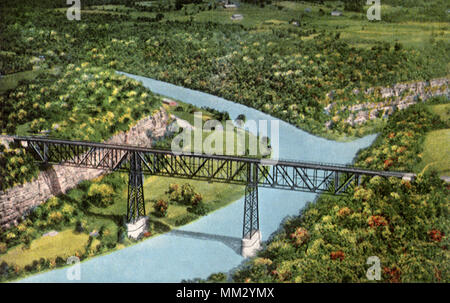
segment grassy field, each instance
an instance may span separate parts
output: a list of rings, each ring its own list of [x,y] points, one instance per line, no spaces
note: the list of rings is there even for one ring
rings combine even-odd
[[[436,170],[440,176],[450,176],[450,129],[439,130],[433,131],[427,134],[424,144],[424,150],[422,154],[422,160],[418,167],[419,171],[424,171],[432,169]]]
[[[174,203],[169,204],[168,212],[166,217],[158,218],[154,213],[154,204],[159,199],[163,199],[168,200],[167,194],[165,194],[170,184],[175,183],[181,185],[188,183],[195,188],[196,191],[202,194],[203,198],[203,203],[207,206],[210,211],[216,210],[240,198],[244,192],[243,186],[217,183],[210,183],[203,181],[188,180],[176,179],[178,178],[148,177],[144,184],[144,195],[146,198],[146,208],[149,213],[151,212],[151,219],[173,228],[179,225],[176,222],[184,217],[188,216],[187,206]],[[190,218],[198,217],[194,215]]]
[[[42,237],[33,241],[29,248],[24,248],[23,244],[22,244],[11,249],[5,254],[0,256],[0,263],[4,261],[10,264],[15,264],[20,267],[22,267],[42,258],[53,259],[59,256],[65,259],[76,254],[77,252],[80,254],[84,252],[89,237],[90,236],[84,233],[76,233],[72,230],[64,230],[53,236]],[[92,244],[95,246],[98,242],[98,240],[94,240]]]
[[[372,22],[368,20],[364,13],[345,12],[340,18],[329,15],[334,8],[343,10],[343,6],[327,1],[325,5],[316,5],[287,1],[280,1],[263,7],[242,3],[239,7],[232,9],[226,9],[219,7],[214,10],[197,11],[194,5],[186,5],[186,11],[190,13],[185,15],[184,10],[164,12],[165,20],[177,20],[181,21],[192,20],[198,22],[212,22],[226,24],[241,24],[246,27],[259,31],[269,30],[279,28],[298,28],[289,23],[294,20],[299,21],[301,29],[313,28],[330,32],[340,32],[342,39],[355,47],[368,48],[380,42],[401,43],[406,47],[422,48],[433,40],[448,40],[450,36],[450,30],[448,22],[440,22],[433,20],[418,22],[416,16],[421,10],[414,11],[410,9],[382,5],[382,14],[380,22]],[[118,12],[122,12],[135,17],[154,17],[157,13],[132,11],[120,5],[107,5],[104,9],[114,13],[117,7]],[[383,18],[383,13],[386,17],[393,15],[404,15],[401,21],[386,22]],[[103,12],[103,6],[96,6],[89,9],[85,12]],[[243,20],[231,20],[232,14],[243,14]],[[305,12],[305,8],[312,8],[310,13]],[[322,15],[319,10],[324,11]]]
[[[422,154],[422,160],[417,167],[418,171],[424,171],[432,169],[436,170],[440,176],[450,176],[450,129],[442,129],[429,132],[426,136],[424,143],[424,150]],[[450,120],[450,103],[434,105],[428,107],[432,112],[440,116],[441,120],[448,123]]]
[[[188,218],[183,225],[200,217],[187,211],[188,206],[175,203],[170,203],[166,217],[158,217],[154,211],[154,207],[156,202],[161,199],[169,201],[168,196],[166,193],[170,184],[177,184],[181,187],[184,184],[189,183],[198,192],[203,195],[203,203],[207,206],[209,211],[214,211],[240,198],[243,194],[244,190],[242,186],[236,185],[216,183],[209,183],[205,181],[200,181],[166,177],[149,176],[145,178],[144,185],[145,208],[153,228],[151,228],[153,235],[167,231],[179,225],[176,221],[184,218]],[[117,232],[117,226],[113,223],[126,215],[127,190],[125,188],[112,205],[106,208],[90,207],[90,213],[91,219],[95,219],[95,226],[105,225],[111,234]],[[89,230],[93,229],[94,225],[90,226],[88,222]]]

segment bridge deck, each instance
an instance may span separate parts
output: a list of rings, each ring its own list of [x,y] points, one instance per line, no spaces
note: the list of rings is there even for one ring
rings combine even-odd
[[[385,171],[371,170],[351,165],[347,165],[328,163],[323,163],[307,161],[264,159],[236,156],[200,154],[192,153],[183,153],[181,155],[195,158],[205,158],[213,160],[231,161],[247,163],[252,163],[264,165],[278,165],[292,167],[329,171],[338,171],[344,173],[351,173],[361,175],[392,177],[402,178],[403,177],[415,177],[415,174],[407,172],[391,171]],[[84,146],[90,148],[95,148],[119,150],[131,152],[136,152],[156,154],[172,156],[181,156],[169,150],[139,147],[140,146],[101,143],[85,141],[69,140],[51,138],[34,136],[12,136],[13,141],[24,142],[29,142],[44,143],[62,145]]]

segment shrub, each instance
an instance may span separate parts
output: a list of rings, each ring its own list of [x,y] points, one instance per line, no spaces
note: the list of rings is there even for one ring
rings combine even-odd
[[[211,274],[208,278],[207,281],[210,282],[218,283],[219,282],[227,282],[227,275],[224,273],[213,273],[215,274]]]
[[[182,185],[181,190],[182,202],[187,205],[191,204],[191,200],[195,193],[195,189],[189,184],[187,183]]]
[[[48,199],[46,203],[44,204],[47,210],[55,209],[59,207],[60,206],[60,202],[58,197],[50,197],[52,198]]]
[[[2,242],[0,242],[0,254],[2,254],[6,252],[7,248],[7,244]]]
[[[191,198],[191,204],[194,208],[195,207],[202,202],[203,198],[201,194],[199,193],[195,193]]]
[[[294,241],[295,245],[300,246],[305,243],[306,243],[309,238],[309,234],[307,230],[301,227],[298,227],[290,236]]]
[[[57,267],[58,267],[62,266],[66,264],[66,262],[62,257],[58,256],[57,256],[55,260],[55,263]]]
[[[364,2],[366,1],[360,0],[348,0],[344,2],[344,9],[348,11],[361,12],[363,11],[364,7]]]
[[[78,219],[75,225],[75,231],[79,233],[80,233],[84,232],[84,228],[82,222],[79,220]]]
[[[4,261],[0,264],[0,276],[4,276],[8,274],[9,268],[8,264]]]
[[[197,205],[189,207],[188,210],[188,211],[193,213],[197,215],[203,215],[207,214],[209,210],[207,206],[202,203],[198,203]]]
[[[57,225],[62,222],[64,218],[63,214],[59,211],[54,211],[49,213],[49,222],[53,225]]]
[[[95,205],[101,207],[105,207],[110,206],[113,202],[114,195],[114,191],[112,187],[111,186],[107,184],[103,184],[93,183],[89,188],[88,193],[88,197],[90,202]]]
[[[186,224],[197,219],[197,216],[194,214],[190,213],[182,216],[175,221],[175,225],[177,226],[181,226]]]
[[[334,260],[340,259],[338,260],[343,261],[345,259],[345,255],[344,252],[343,252],[339,250],[339,251],[332,252],[330,253],[330,257],[333,261]]]
[[[167,214],[168,207],[168,203],[164,200],[161,199],[157,201],[155,205],[155,210],[157,214],[158,215],[162,217],[166,216]]]
[[[7,241],[11,241],[15,239],[17,238],[15,237],[17,237],[15,233],[11,232],[8,232],[6,235],[6,239]]]
[[[50,262],[49,260],[44,258],[40,258],[39,263],[39,264],[41,268],[42,269],[46,269],[50,267]]]
[[[171,194],[173,192],[179,191],[179,185],[175,183],[171,183],[170,185],[169,183],[169,188],[167,192],[169,194]]]
[[[66,203],[64,204],[63,205],[61,211],[65,218],[69,218],[74,214],[75,210],[75,208],[71,205]]]
[[[174,183],[170,184],[167,192],[165,193],[169,194],[169,198],[171,201],[180,202],[182,199],[181,191],[179,185]]]

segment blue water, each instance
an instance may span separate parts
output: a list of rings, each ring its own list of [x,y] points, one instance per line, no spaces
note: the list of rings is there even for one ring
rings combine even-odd
[[[227,272],[241,264],[244,259],[239,253],[242,231],[243,209],[243,198],[196,221],[166,234],[160,235],[107,255],[93,258],[81,263],[81,282],[179,282],[183,279],[204,278],[215,272]],[[291,159],[345,164],[350,163],[359,149],[368,147],[377,135],[370,135],[355,141],[346,143],[336,142],[316,137],[279,120],[279,129],[280,159]],[[264,242],[279,228],[281,222],[288,216],[297,215],[307,202],[315,200],[316,194],[259,188],[260,228]],[[204,93],[180,87],[167,83],[143,77],[125,74],[143,82],[152,92],[199,106],[207,106],[222,111],[227,111],[233,120],[240,114],[245,114],[248,120],[278,120],[270,116],[251,108]],[[62,268],[31,276],[19,282],[73,282],[66,279],[67,268]]]

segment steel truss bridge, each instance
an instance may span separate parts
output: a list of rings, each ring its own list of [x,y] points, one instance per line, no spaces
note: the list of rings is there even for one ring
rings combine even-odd
[[[122,145],[54,139],[46,137],[22,137],[16,136],[12,139],[26,148],[29,153],[33,154],[37,162],[47,164],[73,166],[83,168],[92,168],[110,171],[124,171],[129,173],[127,211],[127,222],[133,222],[139,218],[146,215],[143,186],[144,174],[159,176],[193,179],[211,182],[219,182],[245,185],[245,194],[243,226],[243,239],[249,239],[259,230],[258,187],[262,187],[306,192],[335,194],[346,194],[351,187],[360,184],[362,176],[375,176],[405,178],[410,178],[415,175],[409,173],[367,170],[352,166],[292,161],[279,161],[251,158],[201,154],[176,154],[171,151]]]

